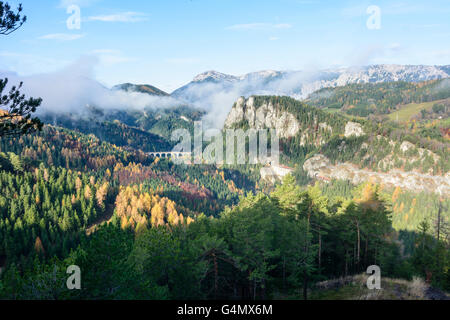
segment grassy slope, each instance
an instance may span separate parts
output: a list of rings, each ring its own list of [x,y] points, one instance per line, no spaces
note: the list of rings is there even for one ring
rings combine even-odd
[[[429,101],[437,101],[441,99],[448,99],[450,95],[449,79],[426,81],[415,83],[411,83],[402,81],[378,83],[350,84],[338,87],[320,89],[310,95],[305,102],[311,105],[324,109],[329,109],[340,110],[353,115],[368,116],[372,114],[384,115],[396,111],[398,106]]]
[[[401,106],[399,110],[390,114],[389,115],[390,120],[397,121],[405,121],[409,120],[414,116],[420,113],[420,111],[424,109],[428,111],[429,110],[431,109],[434,104],[444,102],[446,99],[442,100],[438,100],[429,102],[421,103],[412,103]]]

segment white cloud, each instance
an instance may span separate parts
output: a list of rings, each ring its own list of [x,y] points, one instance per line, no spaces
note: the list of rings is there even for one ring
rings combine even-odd
[[[109,66],[121,63],[129,62],[134,60],[134,59],[127,57],[119,55],[101,55],[99,56],[100,60],[100,63],[104,65]]]
[[[60,0],[59,4],[59,8],[60,7],[66,8],[72,5],[76,5],[82,7],[86,7],[91,5],[100,0]]]
[[[124,56],[120,50],[110,49],[97,49],[92,51],[91,50],[90,54],[97,56],[101,65],[109,67],[113,65],[133,61],[136,59]]]
[[[144,13],[136,12],[123,12],[121,13],[106,15],[91,16],[86,20],[91,21],[112,22],[137,22],[144,21],[148,20],[146,15]]]
[[[442,7],[425,4],[413,4],[402,2],[398,3],[390,3],[382,5],[377,5],[380,7],[382,15],[402,15],[421,14],[446,13],[450,12],[449,8]],[[345,17],[352,18],[356,17],[367,16],[366,9],[369,7],[370,3],[368,2],[364,4],[359,4],[354,6],[346,7],[341,10],[341,14]]]
[[[392,43],[386,47],[390,50],[397,51],[402,49],[402,45],[400,43],[394,42],[396,43]]]
[[[137,92],[112,91],[105,87],[94,79],[95,73],[94,71],[99,62],[98,58],[94,56],[86,56],[79,59],[73,63],[58,71],[47,73],[24,76],[15,75],[10,72],[0,72],[0,78],[6,75],[10,78],[10,85],[23,81],[24,83],[22,91],[25,95],[33,97],[40,97],[43,99],[42,106],[38,108],[38,113],[53,112],[64,112],[83,113],[85,106],[89,104],[105,109],[142,109],[147,107],[154,108],[163,108],[181,104],[176,99],[169,97],[159,97]]]
[[[84,37],[86,35],[82,34],[78,34],[60,33],[57,33],[53,34],[48,34],[40,37],[37,39],[48,40],[52,40],[67,41],[71,41],[79,39]]]
[[[292,25],[287,23],[274,24],[272,23],[250,23],[248,24],[238,24],[226,27],[225,29],[228,30],[264,30],[283,29],[287,29],[292,28]]]
[[[386,14],[398,15],[407,14],[411,14],[424,12],[424,10],[429,9],[427,5],[413,5],[410,3],[392,3],[386,7],[383,13]]]
[[[39,73],[51,70],[56,70],[61,68],[68,64],[70,61],[66,60],[56,59],[51,58],[47,56],[41,56],[33,54],[16,52],[4,51],[0,51],[0,69],[5,69],[16,72],[23,75],[27,75],[35,73]]]
[[[184,89],[182,96],[188,102],[207,112],[203,119],[205,127],[222,128],[224,122],[233,104],[240,96],[261,95],[289,95],[295,93],[300,94],[304,94],[302,86],[311,82],[318,77],[318,72],[314,69],[298,72],[289,72],[275,78],[268,82],[266,77],[260,75],[269,74],[269,70],[243,77],[239,81],[231,82],[200,82],[192,83]]]
[[[271,41],[275,41],[279,39],[278,37],[269,37],[270,42]]]

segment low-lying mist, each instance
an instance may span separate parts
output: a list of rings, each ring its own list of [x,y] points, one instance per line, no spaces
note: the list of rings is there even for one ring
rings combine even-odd
[[[81,58],[64,69],[57,72],[22,77],[9,72],[0,72],[0,78],[9,77],[9,86],[16,85],[22,80],[24,83],[22,92],[29,96],[42,98],[43,102],[37,114],[47,114],[70,113],[74,115],[81,115],[92,107],[107,111],[145,111],[150,109],[155,110],[187,105],[205,112],[203,119],[205,128],[212,128],[221,129],[226,118],[234,102],[241,96],[247,97],[251,95],[286,95],[301,100],[306,99],[312,93],[322,88],[348,84],[358,82],[395,81],[403,72],[403,77],[409,81],[420,81],[445,77],[446,73],[442,70],[433,66],[409,66],[381,65],[370,67],[355,67],[321,71],[312,68],[308,70],[283,72],[277,71],[254,72],[240,77],[234,77],[212,72],[213,78],[194,81],[173,92],[171,96],[158,96],[145,93],[108,89],[95,80],[95,67],[98,62],[97,57],[87,56]],[[440,87],[448,87],[448,79],[441,82]]]
[[[234,82],[206,82],[192,83],[183,90],[183,94],[170,97],[151,95],[144,93],[109,89],[96,81],[94,69],[98,62],[96,57],[87,56],[81,58],[62,70],[56,72],[26,76],[22,76],[9,72],[0,72],[0,78],[9,78],[9,87],[23,82],[22,93],[29,97],[41,97],[44,101],[36,114],[50,114],[69,113],[82,116],[86,112],[89,106],[104,110],[120,110],[129,111],[134,110],[143,111],[147,109],[160,109],[184,105],[188,105],[205,111],[204,121],[206,127],[221,128],[233,104],[239,96],[260,95],[285,95],[302,96],[302,85],[317,79],[317,72],[277,72],[275,76],[270,78],[259,77],[256,73]]]
[[[131,109],[142,110],[145,108],[165,108],[179,104],[179,101],[170,97],[162,97],[136,92],[132,92],[116,90],[112,90],[102,85],[94,79],[94,70],[97,60],[93,57],[84,57],[74,63],[66,68],[57,72],[22,77],[10,72],[0,72],[0,78],[8,78],[8,86],[18,85],[22,81],[23,85],[21,92],[32,97],[41,97],[43,100],[42,104],[38,110],[38,114],[47,113],[60,113],[64,112],[77,113],[83,112],[86,106],[94,106],[101,109],[108,110],[127,110]]]

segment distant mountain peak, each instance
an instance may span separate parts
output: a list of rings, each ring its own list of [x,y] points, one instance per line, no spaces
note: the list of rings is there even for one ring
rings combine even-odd
[[[112,90],[119,90],[131,92],[137,92],[144,93],[152,95],[161,96],[169,96],[169,94],[151,85],[146,84],[142,84],[122,83],[124,84],[120,84],[113,87]]]
[[[253,72],[246,74],[240,77],[239,76],[240,80],[260,80],[274,78],[283,74],[283,72],[274,70],[260,70],[262,71]]]
[[[212,70],[201,73],[195,77],[194,76],[193,82],[214,81],[234,81],[238,80],[238,77],[237,77],[219,72]]]
[[[326,87],[335,87],[355,83],[374,83],[400,81],[413,82],[419,82],[429,80],[446,78],[450,77],[450,66],[410,65],[385,64],[345,67],[338,67],[313,71],[288,71],[264,70],[253,72],[239,76],[230,75],[215,71],[207,71],[198,75],[189,83],[173,91],[171,95],[189,102],[194,102],[212,93],[196,89],[204,83],[213,83],[218,85],[210,91],[230,91],[237,95],[248,96],[253,94],[260,95],[286,95],[299,100],[305,99],[313,92]]]

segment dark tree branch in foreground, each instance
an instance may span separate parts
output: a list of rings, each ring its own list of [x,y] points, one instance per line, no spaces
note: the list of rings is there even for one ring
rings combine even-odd
[[[31,114],[35,112],[37,108],[42,102],[42,98],[32,98],[26,99],[24,95],[20,93],[21,83],[18,87],[12,86],[8,93],[3,94],[9,79],[0,79],[0,137],[6,136],[26,134],[42,128],[43,124],[38,118],[32,118]],[[26,16],[21,16],[22,8],[21,3],[16,12],[12,11],[9,4],[0,0],[0,35],[8,35],[20,28],[26,21]]]
[[[10,5],[7,3],[3,3],[3,1],[0,1],[0,34],[8,35],[15,31],[23,25],[26,21],[27,17],[25,16],[21,16],[22,9],[22,5],[20,3],[16,12],[12,11]]]
[[[23,86],[21,82],[19,87],[13,86],[6,95],[2,93],[8,83],[8,79],[0,80],[0,137],[7,136],[25,134],[41,129],[43,124],[38,118],[32,118],[31,114],[35,112],[37,108],[42,102],[42,98],[25,98],[25,95],[20,93],[19,89]]]

